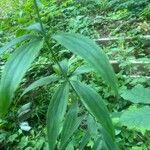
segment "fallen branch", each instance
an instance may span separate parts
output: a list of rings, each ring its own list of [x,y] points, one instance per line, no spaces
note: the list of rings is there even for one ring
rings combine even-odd
[[[127,37],[111,37],[101,38],[94,40],[97,42],[106,42],[113,41],[124,40],[128,40],[139,39],[150,40],[150,35],[144,35],[146,36],[141,36]]]

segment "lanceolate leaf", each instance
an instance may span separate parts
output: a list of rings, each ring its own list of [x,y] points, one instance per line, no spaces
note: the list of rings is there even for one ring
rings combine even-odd
[[[92,72],[93,70],[93,68],[87,65],[83,65],[79,67],[72,73],[72,76],[80,75],[86,73]]]
[[[131,106],[129,109],[124,111],[120,118],[120,122],[123,126],[127,126],[130,129],[138,130],[142,132],[145,132],[146,130],[150,130],[150,108],[149,106],[145,106],[140,108],[134,107],[136,106]]]
[[[150,88],[145,88],[141,85],[138,85],[136,86],[130,90],[128,90],[124,91],[121,95],[124,99],[128,100],[134,103],[141,103],[150,104]]]
[[[38,32],[42,32],[42,30],[40,25],[41,24],[37,22],[37,23],[32,24],[24,29],[28,30],[32,30]]]
[[[113,140],[115,139],[114,136],[114,130],[111,119],[110,118],[108,111],[102,99],[99,95],[98,93],[97,93],[92,89],[88,86],[80,82],[76,81],[71,81],[72,84],[75,90],[80,97],[82,102],[89,112],[93,115],[94,115],[98,122],[101,123],[101,124],[106,130],[109,134],[110,136]]]
[[[68,61],[69,60],[65,59],[60,62],[59,63],[64,73],[67,75],[69,67],[68,65]],[[54,71],[59,75],[63,74],[62,73],[58,65],[56,63],[53,67]]]
[[[1,116],[6,113],[10,103],[14,95],[14,93],[22,79],[28,69],[33,61],[35,59],[43,45],[43,40],[39,39],[37,39],[30,41],[31,42],[25,44],[17,49],[15,51],[11,56],[5,66],[2,75],[0,85],[0,116]]]
[[[98,132],[98,125],[99,125],[96,121],[94,117],[89,114],[89,115],[86,120],[87,120],[87,131],[81,140],[79,147],[80,150],[84,150],[84,148],[86,145],[90,140],[90,139],[94,139],[93,140],[98,137],[99,133]]]
[[[75,104],[73,104],[73,105],[70,109],[65,119],[65,120],[62,131],[61,136],[61,144],[60,149],[64,149],[64,147],[67,143],[69,139],[72,135],[77,129],[81,122],[83,118],[84,117],[78,117],[78,107],[77,103]]]
[[[75,145],[74,141],[70,141],[70,142],[67,146],[65,150],[74,150],[74,145]]]
[[[106,130],[102,127],[100,127],[101,135],[102,136],[99,136],[95,142],[92,150],[119,150],[119,149],[117,145],[112,139]]]
[[[90,115],[88,119],[89,125],[89,130],[92,135],[93,133],[93,137],[94,139],[97,138],[97,140],[95,140],[95,143],[93,147],[93,150],[108,150],[106,149],[111,150],[118,150],[117,144],[114,142],[108,133],[99,123],[95,123],[95,121],[93,117],[91,116]],[[99,132],[97,131],[101,131],[101,133]]]
[[[107,147],[108,150],[119,150],[119,148],[117,144],[117,143],[114,142],[110,136],[110,133],[109,135],[105,128],[102,127],[101,130],[102,135],[105,147],[106,147]],[[105,149],[107,149],[105,148],[103,148]]]
[[[106,146],[104,142],[105,141],[103,141],[101,136],[99,136],[95,142],[93,146],[92,150],[109,150]]]
[[[37,36],[29,35],[25,35],[18,37],[13,40],[12,40],[4,46],[0,48],[0,55],[4,53],[5,51],[18,43],[19,43],[23,41],[32,39],[36,37]]]
[[[92,137],[92,138],[96,138],[98,135],[98,131],[99,123],[96,122],[95,118],[91,115],[89,113],[88,119],[87,117],[87,122],[88,130],[90,134]]]
[[[22,96],[28,92],[37,88],[41,86],[51,84],[49,83],[54,82],[58,80],[60,78],[54,75],[49,75],[51,76],[47,76],[40,79],[34,82],[27,87],[24,91],[21,96]]]
[[[79,150],[84,150],[84,148],[88,142],[89,142],[91,138],[91,133],[90,135],[89,131],[87,131],[80,141],[79,146]]]
[[[76,54],[80,55],[83,58],[89,63],[91,64],[96,71],[100,73],[103,79],[112,87],[116,94],[118,93],[117,86],[117,80],[115,76],[114,72],[106,56],[96,43],[95,43],[91,40],[81,35],[73,33],[61,33],[53,36],[53,38],[59,42],[62,45]]]
[[[68,97],[69,93],[69,85],[65,83],[63,85],[59,86],[56,92],[50,101],[50,102],[47,115],[48,115],[47,118],[47,124],[48,138],[49,148],[50,150],[54,150],[55,149],[55,145],[62,126],[63,118],[64,120],[64,115],[66,110]]]
[[[105,133],[101,133],[103,134],[99,137],[97,139],[95,142],[93,147],[92,150],[119,150],[119,149],[116,143],[113,142],[107,133],[107,131],[105,135]]]

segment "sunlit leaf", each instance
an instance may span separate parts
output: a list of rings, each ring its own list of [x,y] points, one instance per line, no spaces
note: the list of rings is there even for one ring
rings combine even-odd
[[[15,52],[11,55],[9,59],[6,63],[3,71],[2,74],[0,85],[0,116],[1,116],[6,113],[9,106],[11,102],[15,92],[17,88],[25,74],[28,69],[33,61],[35,59],[43,45],[43,40],[39,39],[35,39],[37,40],[33,40],[28,43],[27,43],[15,50]]]
[[[57,41],[62,45],[68,49],[76,54],[80,55],[83,58],[98,72],[99,72],[103,79],[112,87],[116,94],[118,93],[117,82],[117,78],[116,80],[115,74],[106,56],[102,50],[100,49],[98,45],[91,40],[79,34],[71,33],[61,33],[53,36],[53,38]]]
[[[150,130],[150,108],[149,106],[145,106],[140,108],[134,107],[136,106],[131,106],[130,108],[124,111],[120,118],[120,122],[123,126],[127,126],[130,129],[139,130],[137,131],[145,132],[146,130]]]
[[[65,83],[60,86],[59,86],[54,95],[50,101],[49,108],[48,106],[47,120],[47,124],[48,138],[49,148],[50,150],[54,150],[56,145],[55,145],[60,132],[61,126],[62,128],[62,124],[64,117],[64,115],[66,110],[68,98],[69,92],[69,88],[68,84]]]
[[[150,104],[150,88],[144,88],[142,85],[138,85],[129,90],[125,90],[121,95],[125,100],[128,100],[134,103],[141,103]]]
[[[20,125],[19,125],[21,130],[26,131],[30,131],[31,130],[31,126],[29,126],[28,122],[21,122]]]

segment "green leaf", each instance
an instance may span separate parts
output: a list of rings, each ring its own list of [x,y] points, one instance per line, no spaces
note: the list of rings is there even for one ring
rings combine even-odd
[[[74,147],[74,143],[71,141],[67,146],[65,150],[75,150]]]
[[[58,80],[60,78],[54,75],[49,75],[51,76],[47,76],[40,79],[34,82],[27,87],[22,94],[21,97],[30,91],[36,89],[36,88],[41,86],[51,84],[49,83],[54,82]]]
[[[99,127],[99,123],[97,123],[94,117],[89,114],[87,118],[87,131],[81,140],[79,147],[80,150],[84,149],[84,148],[88,142],[92,139],[93,140],[97,139],[99,136],[99,131],[98,133]]]
[[[102,127],[100,127],[101,134],[102,135],[98,137],[94,144],[93,149],[94,150],[119,150],[119,149],[116,143],[114,143],[114,142],[106,130]]]
[[[112,139],[106,130],[106,129],[103,128],[99,123],[95,123],[95,121],[93,117],[89,116],[89,122],[88,120],[89,124],[90,130],[89,130],[92,135],[93,133],[93,138],[95,141],[93,148],[93,150],[104,150],[102,149],[107,150],[107,149],[110,150],[118,150],[118,146],[117,145]],[[100,131],[102,132],[97,132]],[[97,131],[94,131],[95,130]]]
[[[75,76],[80,75],[86,73],[92,72],[93,70],[93,68],[87,65],[83,65],[79,67],[72,73],[72,76]]]
[[[28,43],[27,43],[15,50],[13,54],[11,55],[9,59],[6,63],[3,71],[2,74],[0,85],[0,116],[4,115],[6,113],[9,106],[11,102],[14,95],[15,91],[18,87],[21,81],[31,64],[38,54],[43,45],[43,40],[39,39],[35,39],[37,40],[33,40]]]
[[[76,54],[80,55],[83,58],[98,72],[99,72],[104,80],[112,87],[116,94],[118,94],[117,81],[116,77],[111,65],[110,64],[106,56],[102,50],[100,49],[98,45],[91,40],[79,34],[71,33],[61,33],[53,36],[53,38],[57,41],[62,45]]]
[[[49,148],[50,150],[54,150],[56,145],[57,138],[58,138],[64,117],[65,112],[66,110],[68,98],[69,92],[69,85],[65,83],[60,86],[59,86],[51,100],[48,108],[47,119],[47,126],[48,138]]]
[[[93,139],[97,137],[98,135],[98,125],[99,125],[96,121],[94,117],[89,114],[88,119],[87,117],[87,121],[88,131]]]
[[[68,65],[68,61],[69,60],[65,59],[59,62],[59,63],[64,73],[67,75],[69,67]],[[56,64],[52,66],[54,67],[53,68],[55,72],[59,75],[63,74],[62,73],[62,72],[58,65]]]
[[[95,142],[93,147],[92,150],[108,150],[108,147],[107,149],[106,144],[105,146],[101,136],[99,136]]]
[[[145,88],[141,85],[138,85],[136,86],[130,90],[127,90],[122,93],[121,96],[122,97],[125,99],[134,103],[139,103],[150,104],[150,88]]]
[[[111,119],[110,118],[109,113],[100,95],[95,91],[88,86],[80,82],[76,81],[71,81],[72,84],[75,90],[80,97],[82,102],[86,108],[97,120],[107,131],[110,135],[113,140],[115,139],[114,135],[114,130]]]
[[[30,102],[24,105],[18,110],[17,115],[18,115],[17,118],[18,116],[18,121],[21,122],[26,121],[30,116],[31,118],[32,110],[31,112],[31,107],[32,103]]]
[[[146,130],[150,130],[150,108],[149,106],[145,106],[140,108],[138,108],[134,106],[131,107],[127,110],[124,111],[120,118],[120,121],[121,125],[126,126],[130,129],[138,130],[144,133]]]
[[[144,149],[140,146],[134,146],[130,149],[133,150],[142,150]]]
[[[42,32],[41,26],[40,23],[36,23],[32,24],[24,29],[28,30],[32,30],[38,32]]]
[[[25,35],[18,37],[13,40],[12,40],[4,46],[0,48],[0,55],[2,55],[5,51],[18,43],[22,42],[23,41],[32,39],[36,37],[37,36],[29,35]]]
[[[84,148],[90,140],[91,138],[91,136],[89,132],[87,131],[80,141],[79,148],[79,150],[84,150]]]
[[[110,136],[110,133],[109,135],[105,128],[102,127],[101,130],[103,140],[104,144],[105,149],[104,147],[105,150],[107,149],[110,150],[119,150],[117,143],[114,142]]]
[[[64,148],[67,143],[69,139],[77,129],[78,128],[80,124],[83,119],[83,117],[78,117],[78,105],[76,102],[70,109],[65,119],[65,120],[62,131],[61,136],[61,144],[60,149],[64,149]]]

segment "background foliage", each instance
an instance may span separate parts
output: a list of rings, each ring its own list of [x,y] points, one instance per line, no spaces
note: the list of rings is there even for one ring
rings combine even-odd
[[[126,1],[114,0],[106,0],[102,1],[96,0],[83,0],[79,1],[75,0],[66,0],[62,1],[50,0],[52,1],[40,0],[38,4],[44,27],[49,35],[53,34],[60,31],[64,31],[83,34],[94,39],[113,36],[118,37],[136,37],[131,40],[125,40],[124,38],[114,41],[109,41],[105,43],[99,43],[108,56],[110,60],[116,60],[120,62],[117,72],[117,77],[119,81],[120,94],[121,96],[117,100],[114,94],[98,74],[84,66],[79,70],[77,72],[78,78],[88,84],[101,94],[106,103],[116,128],[115,133],[117,142],[119,143],[121,149],[142,150],[146,150],[150,149],[150,138],[148,128],[149,130],[149,119],[141,120],[146,123],[141,125],[137,119],[133,125],[133,119],[143,115],[149,110],[149,106],[144,106],[149,104],[149,80],[146,76],[149,76],[149,64],[144,65],[144,67],[132,65],[129,61],[149,61],[149,54],[150,49],[149,40],[141,39],[137,37],[150,34],[150,5],[148,0],[139,1],[135,0]],[[53,82],[49,85],[38,88],[34,91],[31,91],[20,100],[16,101],[24,89],[34,81],[43,77],[53,74],[60,74],[60,71],[51,60],[51,56],[47,49],[43,48],[39,56],[30,68],[22,82],[21,87],[17,90],[15,100],[9,111],[11,111],[4,120],[0,120],[0,148],[7,149],[23,149],[27,150],[34,149],[48,149],[46,133],[46,111],[48,107],[49,101],[59,85],[58,82]],[[2,47],[7,42],[17,37],[30,33],[36,33],[34,32],[41,29],[35,23],[37,19],[33,2],[28,0],[24,1],[14,0],[16,1],[0,0],[0,46]],[[77,120],[77,128],[68,144],[66,149],[70,150],[75,146],[76,148],[83,149],[84,145],[89,149],[97,146],[93,144],[96,136],[100,142],[99,132],[100,128],[99,124],[95,124],[94,118],[81,106],[78,109],[75,103],[72,107],[71,102],[66,115],[72,115],[70,108],[74,108],[80,114],[86,115],[81,120]],[[51,46],[62,65],[67,64],[70,73],[77,69],[85,63],[79,56],[73,55],[64,48],[52,41],[49,42]],[[10,55],[20,44],[18,44],[11,48],[0,57],[1,73],[4,67],[4,64],[8,59]],[[139,84],[141,84],[140,88],[141,95],[136,89],[135,95],[139,94],[143,98],[138,99],[133,96],[134,89]],[[26,120],[28,124],[23,126],[21,122]],[[144,90],[146,90],[147,96],[143,97]],[[139,77],[134,78],[133,75],[138,75]],[[74,99],[75,95],[71,95],[72,99]],[[79,127],[78,122],[82,122]],[[147,128],[145,130],[145,124],[147,124]],[[82,69],[83,73],[79,73]],[[66,133],[62,133],[62,137]],[[73,64],[72,67],[68,64]]]

